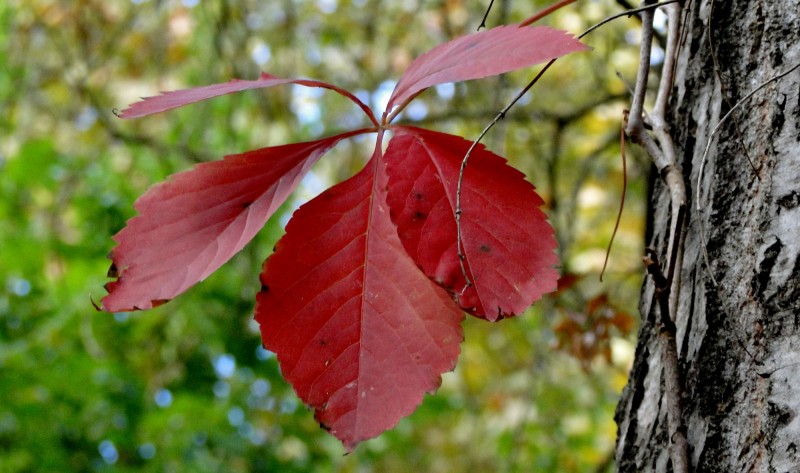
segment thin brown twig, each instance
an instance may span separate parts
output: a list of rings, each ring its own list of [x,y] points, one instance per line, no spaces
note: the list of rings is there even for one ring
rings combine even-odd
[[[644,105],[648,81],[651,51],[653,13],[650,10],[643,12],[642,17],[643,25],[640,52],[639,67],[632,97],[628,123],[626,129],[626,133],[635,141],[646,140],[650,137],[645,133],[643,117]],[[649,146],[656,146],[654,143]],[[646,27],[649,23],[650,27]]]
[[[619,210],[606,253],[605,259],[599,278],[602,283],[603,278],[609,259],[611,250],[621,219],[624,207],[627,184],[627,165],[625,145],[624,120],[620,130],[620,151],[623,168],[623,175],[622,190]]]
[[[479,30],[486,27],[486,21],[488,17],[494,3],[494,0],[490,0],[490,2],[488,6],[482,19],[481,24],[478,26],[477,30]]]
[[[710,148],[716,135],[720,130],[721,126],[724,124],[734,111],[747,102],[759,91],[771,83],[781,79],[794,71],[800,67],[800,62],[785,71],[769,79],[758,86],[746,95],[729,110],[720,120],[712,130],[701,158],[701,162],[698,174],[695,199],[696,203],[696,209],[699,215],[702,208],[702,203],[701,188],[705,165]],[[709,275],[714,285],[718,287],[718,283],[714,277],[706,246],[705,227],[702,219],[699,219],[699,224],[701,243],[705,263],[709,271]]]
[[[581,38],[609,22],[622,17],[630,17],[638,13],[659,8],[659,7],[678,2],[682,0],[667,0],[665,1],[648,5],[638,8],[628,10],[608,17],[586,30],[579,38]]]

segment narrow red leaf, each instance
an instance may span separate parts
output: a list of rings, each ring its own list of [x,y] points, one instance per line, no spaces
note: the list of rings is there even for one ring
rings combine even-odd
[[[395,106],[403,106],[412,98],[425,89],[438,84],[476,79],[499,74],[541,63],[573,52],[588,49],[569,33],[547,27],[526,28],[515,25],[501,26],[464,36],[435,47],[413,61],[397,84],[387,106],[387,113]]]
[[[174,91],[164,92],[158,96],[144,98],[139,102],[133,104],[119,114],[120,118],[136,118],[162,112],[189,104],[232,93],[246,90],[271,87],[284,84],[292,84],[329,89],[334,91],[348,98],[361,108],[375,125],[377,122],[371,110],[356,97],[349,92],[337,86],[319,81],[303,79],[291,79],[279,78],[263,72],[257,80],[244,80],[234,79],[229,82]]]
[[[405,253],[389,217],[385,202],[385,178],[377,152],[365,169],[352,178],[333,187],[299,209],[288,224],[286,234],[279,242],[274,253],[265,263],[255,313],[261,328],[264,346],[276,353],[283,373],[303,401],[315,409],[315,418],[350,450],[359,442],[379,435],[413,411],[426,393],[434,392],[440,384],[442,373],[454,368],[462,338],[460,324],[464,315],[443,290],[431,282]]]
[[[456,136],[410,127],[396,127],[385,156],[389,181],[387,201],[401,240],[407,252],[428,276],[452,293],[460,306],[472,314],[491,320],[519,314],[544,294],[555,289],[558,273],[553,267],[557,262],[553,231],[539,207],[543,202],[520,172],[507,165],[505,159],[490,152],[480,145],[474,149],[464,175],[462,190],[462,239],[465,256],[465,263],[472,286],[467,287],[458,258],[455,214],[457,184],[460,165],[472,143]]]
[[[111,253],[113,263],[108,275],[118,279],[105,285],[110,294],[101,301],[105,310],[112,311],[149,309],[169,300],[205,278],[245,246],[295,188],[312,165],[340,140],[367,131],[358,130],[316,141],[261,149],[227,157],[223,160],[198,165],[192,170],[175,175],[171,179],[152,188],[134,203],[139,215],[131,219],[126,227],[113,238],[119,244]]]

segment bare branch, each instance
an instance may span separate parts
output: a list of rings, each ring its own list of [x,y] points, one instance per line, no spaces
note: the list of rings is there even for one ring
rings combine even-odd
[[[644,124],[644,102],[646,94],[653,34],[653,10],[642,11],[642,38],[639,67],[628,124],[626,131],[633,141],[641,145],[652,159],[668,188],[671,204],[671,221],[669,229],[668,253],[670,257],[667,270],[669,276],[665,278],[662,271],[655,261],[655,253],[648,255],[646,262],[648,270],[654,276],[661,315],[660,345],[664,370],[667,412],[667,428],[670,440],[669,450],[674,473],[686,473],[690,471],[688,452],[688,444],[682,422],[680,373],[677,352],[677,336],[678,306],[684,235],[683,229],[686,201],[686,186],[678,163],[676,150],[666,122],[666,108],[673,81],[675,64],[680,37],[680,7],[677,3],[667,6],[669,27],[665,57],[654,110],[649,116],[655,139],[646,131]],[[643,0],[644,7],[653,2]]]
[[[698,214],[702,211],[702,200],[701,189],[707,155],[717,133],[734,111],[747,102],[759,91],[771,83],[779,80],[800,68],[800,62],[785,71],[764,82],[750,92],[746,95],[724,115],[713,129],[710,135],[702,156],[697,180],[695,201]],[[706,247],[707,245],[703,220],[699,218],[701,245],[703,252],[705,263],[709,270],[709,274],[714,285],[718,287],[718,283],[714,277]]]

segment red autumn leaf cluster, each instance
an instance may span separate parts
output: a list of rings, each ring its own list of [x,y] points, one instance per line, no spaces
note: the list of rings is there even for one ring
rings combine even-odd
[[[392,123],[393,118],[417,95],[432,85],[488,77],[550,60],[586,48],[569,34],[545,27],[504,26],[469,35],[441,45],[416,59],[399,81],[380,120],[356,96],[336,86],[315,80],[278,78],[270,75],[166,93],[140,101],[121,113],[122,118],[141,117],[229,93],[288,84],[330,89],[352,100],[366,115],[372,126],[309,142],[259,149],[198,166],[152,188],[134,204],[138,213],[115,238],[108,294],[101,302],[106,311],[147,310],[175,297],[216,270],[248,242],[292,192],[314,163],[341,140],[365,133],[377,133],[375,150],[367,165],[355,176],[330,188],[295,212],[274,252],[264,263],[255,311],[265,348],[276,353],[282,372],[302,400],[314,409],[317,420],[350,450],[359,442],[378,435],[414,410],[425,394],[437,390],[443,373],[454,368],[459,352],[463,311],[491,321],[519,314],[545,293],[555,289],[557,278],[554,234],[539,207],[542,201],[521,173],[480,145],[473,150],[459,193],[459,168],[472,143],[456,136]],[[461,242],[457,236],[456,213],[460,212]],[[381,144],[389,139],[385,154]]]
[[[599,357],[610,363],[612,359],[611,340],[613,334],[617,333],[623,336],[629,335],[635,327],[636,321],[634,316],[618,308],[609,301],[607,294],[603,293],[585,302],[584,306],[577,310],[562,307],[558,308],[563,317],[553,327],[556,338],[555,348],[568,352],[580,362],[584,369],[588,370],[591,363]]]
[[[612,362],[611,340],[614,335],[628,336],[636,327],[636,318],[631,314],[621,309],[611,302],[607,293],[601,293],[587,300],[583,295],[585,291],[575,288],[589,276],[572,273],[567,273],[560,276],[556,293],[560,295],[558,299],[563,303],[556,305],[556,311],[562,315],[552,327],[556,338],[554,348],[567,352],[580,362],[584,370],[588,370],[592,362],[600,357],[608,363]]]

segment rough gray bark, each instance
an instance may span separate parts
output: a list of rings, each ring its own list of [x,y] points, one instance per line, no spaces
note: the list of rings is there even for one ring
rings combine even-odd
[[[762,89],[723,123],[716,137],[709,136],[722,117],[751,90],[800,62],[800,6],[796,0],[685,0],[682,37],[671,104],[671,131],[682,155],[682,169],[690,199],[677,321],[677,342],[682,378],[683,425],[687,436],[692,472],[800,472],[800,191],[800,69]],[[672,471],[669,454],[662,364],[658,344],[658,312],[652,280],[647,278],[642,294],[642,322],[634,365],[617,410],[618,435],[616,459],[619,472]],[[648,244],[657,250],[661,261],[666,260],[670,205],[664,184],[657,182],[652,203],[653,234]],[[701,182],[697,184],[702,158],[708,139],[712,140]],[[711,269],[704,263],[700,227],[704,229]],[[697,211],[698,184],[702,206]]]

